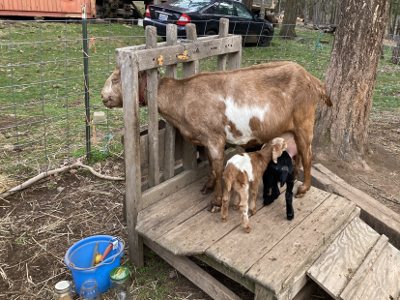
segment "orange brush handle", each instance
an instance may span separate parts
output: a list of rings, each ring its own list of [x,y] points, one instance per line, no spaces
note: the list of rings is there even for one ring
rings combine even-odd
[[[103,254],[100,260],[100,262],[104,262],[103,261],[112,249],[113,245],[111,243],[106,249]]]

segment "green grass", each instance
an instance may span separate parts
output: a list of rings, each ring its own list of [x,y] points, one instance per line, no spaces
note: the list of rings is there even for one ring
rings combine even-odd
[[[0,31],[0,151],[1,161],[0,172],[10,177],[20,174],[31,175],[44,168],[50,168],[68,158],[84,156],[86,150],[85,133],[86,121],[84,100],[85,96],[85,85],[83,77],[82,28],[80,23],[54,22],[4,22]],[[93,127],[91,128],[92,142],[92,163],[121,153],[120,135],[123,126],[122,109],[107,110],[100,100],[100,93],[106,79],[115,66],[114,55],[115,48],[145,43],[143,28],[131,23],[105,23],[101,24],[89,23],[88,28],[89,38],[95,38],[93,44],[89,51],[89,64],[90,112],[103,111],[107,113],[107,122],[94,125],[98,141],[93,144]],[[301,40],[284,40],[279,38],[279,28],[275,32],[275,36],[268,47],[249,46],[244,48],[242,63],[243,67],[270,61],[289,60],[299,63],[315,76],[323,80],[328,66],[334,37],[325,34],[321,37],[322,47],[315,47],[320,32],[297,28],[297,33]],[[380,63],[372,112],[376,114],[382,111],[399,112],[399,72],[389,60],[393,46],[384,46],[385,57]],[[200,65],[201,71],[216,71],[216,58],[202,59]],[[147,108],[141,108],[141,124],[147,124]],[[107,142],[106,138],[111,134],[112,138]],[[179,67],[178,75],[182,74]],[[15,145],[20,145],[16,150]]]

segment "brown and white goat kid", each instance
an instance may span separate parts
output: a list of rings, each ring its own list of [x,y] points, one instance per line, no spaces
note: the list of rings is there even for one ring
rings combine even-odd
[[[299,169],[301,156],[304,170],[304,184],[297,190],[297,197],[303,196],[310,187],[312,154],[311,145],[313,134],[315,111],[318,101],[322,98],[328,106],[332,105],[321,81],[310,74],[301,66],[292,62],[273,62],[231,71],[217,72],[203,72],[181,80],[165,77],[160,79],[158,86],[158,109],[161,116],[178,128],[185,139],[194,144],[207,147],[211,169],[209,178],[202,190],[203,194],[210,193],[216,186],[216,193],[210,205],[222,206],[222,176],[225,142],[247,148],[258,146],[286,132],[290,131],[294,133],[299,154],[296,158],[295,175]],[[110,108],[123,106],[120,69],[116,69],[112,75],[107,79],[101,94],[104,105]],[[146,77],[144,72],[139,75],[139,97],[140,105],[146,105]]]
[[[248,200],[249,190],[251,191],[250,208],[253,215],[257,213],[256,206],[256,199],[258,191],[258,187],[261,179],[267,167],[271,160],[277,163],[277,160],[287,148],[287,144],[283,138],[276,138],[262,146],[261,150],[253,152],[237,154],[228,161],[222,176],[225,184],[222,200],[222,204],[221,217],[223,222],[227,221],[229,201],[230,200],[233,189],[236,193],[235,197],[240,197],[239,207],[242,213],[242,224],[246,232],[250,232],[251,230],[248,215]],[[235,199],[233,204],[237,205],[237,199]]]

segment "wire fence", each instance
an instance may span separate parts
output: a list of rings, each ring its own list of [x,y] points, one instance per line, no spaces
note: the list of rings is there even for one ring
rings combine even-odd
[[[114,48],[145,44],[145,30],[137,24],[142,20],[87,20],[87,37],[89,62],[88,83],[84,79],[82,22],[69,20],[59,21],[2,21],[0,25],[0,193],[16,185],[37,174],[70,163],[73,159],[86,156],[87,144],[91,144],[91,163],[112,156],[121,158],[123,154],[123,147],[120,141],[123,126],[122,109],[107,109],[102,103],[100,95],[104,83],[115,67]],[[328,66],[333,43],[334,36],[318,30],[311,30],[300,25],[296,26],[297,39],[280,39],[280,28],[276,28],[267,47],[260,46],[260,34],[250,30],[252,24],[248,24],[247,30],[239,32],[251,43],[244,46],[242,57],[242,67],[266,62],[288,60],[297,62],[315,76],[323,80]],[[398,36],[387,36],[384,41],[383,54],[379,68],[371,118],[391,122],[400,123],[400,75],[399,66],[391,61],[393,49],[397,46]],[[200,62],[200,71],[214,71],[216,67],[216,58],[208,58]],[[85,102],[85,83],[90,101],[90,115],[86,115]],[[141,121],[144,128],[147,122],[147,108],[141,108]],[[94,113],[105,113],[105,120],[94,121]],[[86,138],[85,131],[89,124],[90,139]],[[178,69],[178,77],[182,73]],[[233,33],[237,33],[234,26]]]

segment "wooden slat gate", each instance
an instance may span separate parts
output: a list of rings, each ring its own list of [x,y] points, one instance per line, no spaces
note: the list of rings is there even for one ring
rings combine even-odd
[[[166,43],[157,43],[156,28],[151,26],[146,27],[146,45],[121,48],[115,50],[116,65],[121,71],[122,85],[124,104],[123,110],[124,124],[124,140],[126,183],[126,205],[127,223],[129,238],[129,258],[138,267],[144,267],[143,254],[143,242],[182,273],[189,279],[215,298],[226,299],[238,299],[236,295],[220,284],[204,271],[186,257],[177,257],[162,248],[148,239],[144,238],[135,231],[139,211],[144,209],[190,184],[207,174],[209,169],[207,160],[197,164],[197,147],[187,142],[183,141],[183,171],[175,176],[175,138],[177,133],[172,125],[167,123],[164,148],[163,172],[160,177],[158,129],[157,88],[158,84],[157,73],[157,67],[166,66],[166,76],[177,78],[177,64],[182,62],[182,74],[184,78],[199,72],[199,60],[208,57],[218,56],[217,70],[224,71],[228,62],[228,69],[233,70],[241,67],[241,36],[228,35],[228,19],[221,19],[220,24],[219,36],[212,36],[197,39],[195,24],[186,24],[187,40],[182,44],[178,44],[176,25],[168,24],[167,28]],[[148,159],[149,163],[148,180],[149,190],[141,192],[140,147],[139,86],[139,72],[147,70],[148,128]],[[183,60],[181,55],[187,50],[187,57]],[[199,154],[204,157],[204,153]]]

